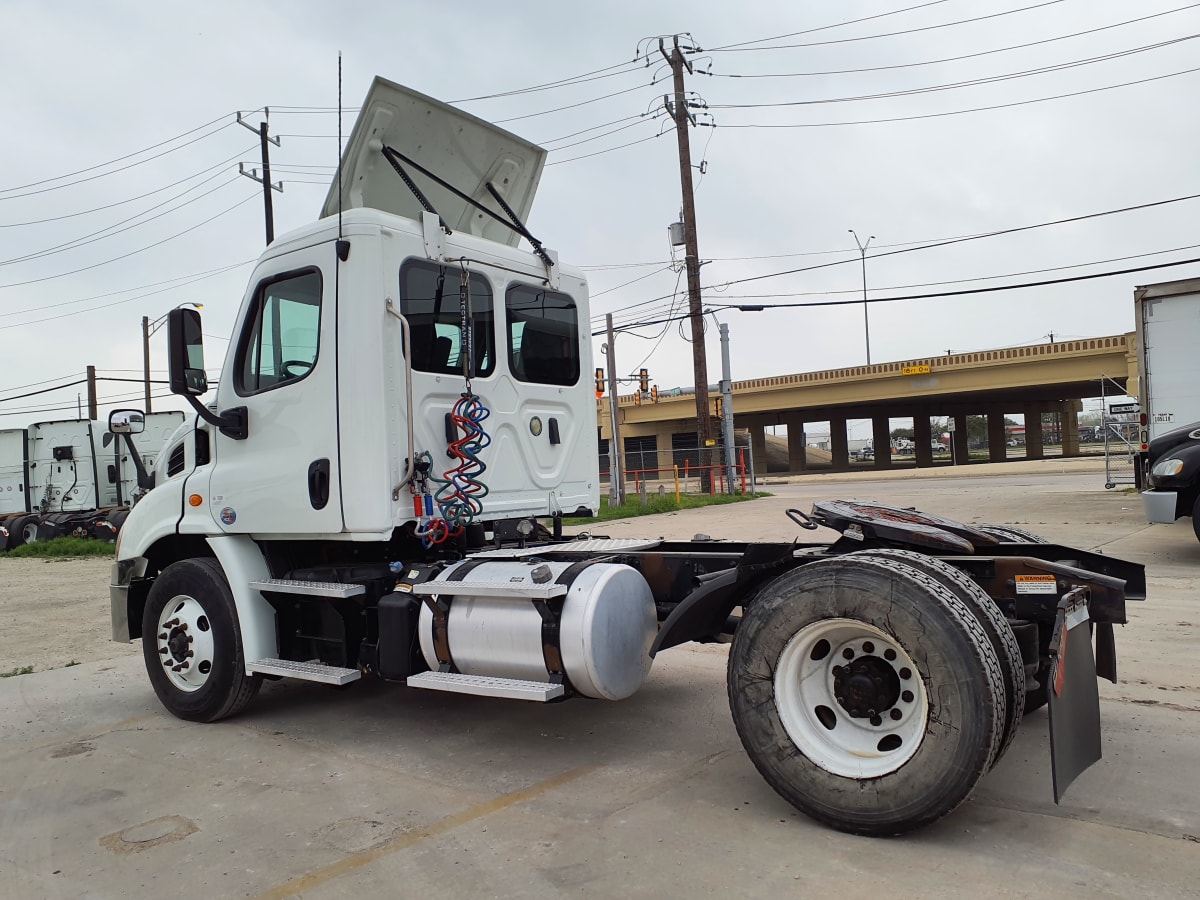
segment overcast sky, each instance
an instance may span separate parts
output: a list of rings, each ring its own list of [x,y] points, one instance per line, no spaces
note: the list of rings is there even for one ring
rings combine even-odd
[[[686,80],[699,107],[692,139],[704,303],[713,306],[861,300],[862,271],[851,228],[872,241],[865,262],[870,296],[880,298],[1065,277],[1200,256],[1196,199],[919,251],[914,244],[1052,222],[1200,193],[1196,162],[1200,121],[1193,113],[1200,63],[1200,5],[1178,0],[842,0],[838,3],[612,2],[601,4],[214,2],[195,4],[7,1],[0,10],[3,32],[0,173],[0,429],[74,415],[79,386],[19,397],[80,379],[91,363],[104,380],[101,399],[141,405],[141,316],[156,319],[181,302],[203,303],[209,368],[217,367],[264,234],[261,187],[236,173],[238,160],[258,166],[257,137],[234,120],[240,109],[255,128],[269,106],[273,176],[285,182],[275,201],[276,234],[304,225],[318,215],[337,157],[337,53],[343,52],[346,133],[374,75],[391,79],[495,121],[551,151],[529,226],[563,260],[588,269],[596,325],[608,311],[623,325],[679,313],[687,284],[672,269],[667,227],[680,213],[676,143],[661,110],[670,79],[652,37],[686,32],[697,72]],[[873,362],[1131,331],[1134,285],[1200,275],[1195,264],[1044,288],[871,304],[870,349]],[[862,303],[719,314],[730,326],[735,380],[859,364],[865,359]],[[621,333],[615,344],[622,373],[646,365],[661,388],[692,385],[691,347],[671,324]],[[165,334],[151,340],[155,378],[165,377]],[[707,336],[710,382],[720,378],[716,328]]]

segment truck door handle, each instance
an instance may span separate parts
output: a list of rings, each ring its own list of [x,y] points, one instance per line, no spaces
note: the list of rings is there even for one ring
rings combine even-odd
[[[308,470],[308,486],[311,506],[317,510],[323,509],[328,504],[330,481],[330,463],[328,458],[322,458],[311,463]]]

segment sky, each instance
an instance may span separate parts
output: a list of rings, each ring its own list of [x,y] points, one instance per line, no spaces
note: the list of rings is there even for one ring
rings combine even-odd
[[[371,80],[378,74],[493,121],[550,151],[528,226],[534,235],[589,276],[593,330],[614,314],[618,371],[631,374],[644,365],[660,390],[693,385],[692,347],[679,323],[652,324],[686,309],[686,286],[667,236],[682,204],[676,138],[662,107],[671,82],[657,43],[678,34],[695,71],[685,81],[696,123],[691,132],[703,305],[730,328],[734,380],[863,364],[866,358],[862,257],[849,228],[864,242],[872,363],[1133,331],[1133,286],[1200,275],[1200,263],[1020,290],[894,301],[890,298],[1071,277],[1200,257],[1199,199],[1163,203],[1200,193],[1200,119],[1190,114],[1199,81],[1200,6],[1183,0],[843,0],[837,3],[608,2],[604,4],[353,2],[209,2],[205,4],[7,0],[0,8],[3,33],[0,164],[0,429],[75,416],[86,365],[98,369],[102,417],[117,406],[141,406],[141,324],[183,303],[202,304],[209,370],[217,369],[264,235],[262,188],[237,170],[260,167],[257,126],[264,119],[281,144],[270,148],[277,236],[317,218],[338,158],[338,53],[342,53],[343,131],[347,136]],[[165,379],[165,330],[151,336],[152,378]],[[705,334],[710,383],[721,377],[717,328]],[[156,384],[154,409],[183,408]],[[1021,231],[924,248],[924,244],[1014,229]],[[789,307],[739,312],[749,304]]]

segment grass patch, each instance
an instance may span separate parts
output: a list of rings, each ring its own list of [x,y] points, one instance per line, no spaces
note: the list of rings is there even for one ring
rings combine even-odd
[[[34,666],[30,665],[17,668],[14,668],[6,672],[0,672],[0,678],[5,678],[18,676],[32,674],[34,670]]]
[[[18,558],[38,558],[53,559],[87,557],[113,557],[115,550],[114,545],[105,541],[88,538],[70,537],[57,537],[49,541],[41,541],[23,545],[8,552],[8,556]]]
[[[563,525],[580,525],[633,517],[674,512],[681,510],[736,503],[772,495],[768,493],[760,492],[753,495],[682,495],[677,503],[673,493],[662,495],[652,493],[647,495],[647,501],[644,505],[637,496],[627,496],[625,503],[616,507],[610,507],[608,497],[602,495],[599,515],[595,517],[564,517]]]

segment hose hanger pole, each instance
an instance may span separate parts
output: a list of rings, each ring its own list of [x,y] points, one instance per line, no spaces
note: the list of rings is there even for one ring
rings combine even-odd
[[[466,395],[471,395],[471,381],[475,373],[474,352],[473,318],[470,306],[470,273],[464,260],[461,264],[459,295],[460,329],[460,350]]]

